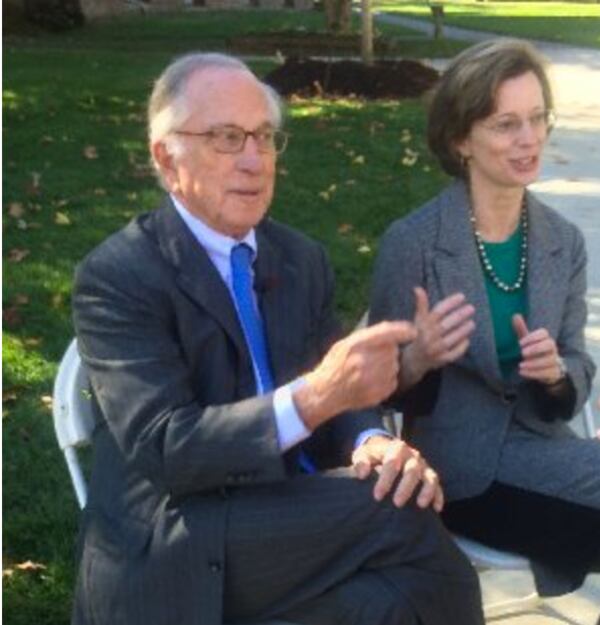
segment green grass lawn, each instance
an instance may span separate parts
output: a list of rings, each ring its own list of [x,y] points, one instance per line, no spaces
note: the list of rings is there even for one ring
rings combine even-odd
[[[77,510],[65,466],[54,439],[49,400],[57,364],[73,333],[69,316],[73,267],[91,248],[140,212],[154,209],[161,195],[147,163],[144,117],[145,101],[153,79],[174,55],[185,50],[211,47],[204,42],[226,37],[230,32],[214,14],[201,14],[191,21],[180,16],[163,16],[98,25],[68,35],[4,41],[4,117],[3,149],[4,181],[4,332],[3,336],[4,426],[4,622],[8,625],[67,625],[73,584]],[[442,176],[424,153],[422,108],[418,102],[380,102],[300,100],[290,104],[288,126],[293,138],[280,163],[273,215],[322,240],[330,252],[339,280],[338,307],[348,326],[354,324],[366,306],[369,275],[377,242],[386,224],[431,196],[443,183]],[[234,15],[227,13],[229,29],[242,27]],[[263,23],[275,29],[277,19],[265,13]],[[271,67],[265,63],[256,66],[261,73]],[[313,14],[309,17],[314,28],[319,26]]]
[[[442,1],[445,12],[445,23],[455,26],[529,38],[600,48],[600,3],[555,2],[519,2],[458,0]],[[374,8],[413,17],[430,18],[429,2],[419,2],[399,0],[374,0]]]

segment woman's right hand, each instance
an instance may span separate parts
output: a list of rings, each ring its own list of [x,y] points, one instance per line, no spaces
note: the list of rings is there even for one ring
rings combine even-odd
[[[417,333],[416,339],[403,350],[400,378],[400,389],[405,389],[417,383],[427,372],[439,368],[460,358],[468,350],[470,336],[476,327],[472,317],[476,309],[465,301],[465,296],[461,293],[455,293],[440,301],[431,309],[426,291],[421,287],[414,288],[416,302],[414,322]]]

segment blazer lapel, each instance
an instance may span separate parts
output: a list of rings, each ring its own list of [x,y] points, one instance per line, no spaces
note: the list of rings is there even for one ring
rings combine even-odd
[[[559,304],[564,301],[569,282],[568,269],[567,263],[562,262],[563,257],[561,241],[549,220],[547,210],[531,193],[527,193],[527,201],[529,228],[527,289],[528,299],[528,326],[530,330],[545,328],[556,338],[560,324],[563,307]]]
[[[469,201],[466,186],[460,181],[456,181],[439,197],[441,202],[434,265],[440,289],[440,299],[460,291],[475,308],[474,320],[477,327],[471,337],[469,349],[459,362],[469,368],[479,371],[487,379],[501,384],[502,378],[497,359],[493,326],[482,272],[469,217]]]
[[[256,274],[255,281],[269,349],[273,373],[277,384],[287,382],[282,377],[283,373],[287,371],[291,355],[295,352],[291,343],[295,315],[302,309],[301,302],[297,302],[297,269],[284,259],[280,249],[273,244],[268,235],[266,224],[260,224],[256,230],[258,254],[255,269]]]
[[[196,304],[207,312],[223,329],[235,344],[239,353],[249,358],[248,351],[231,297],[227,288],[204,249],[200,246],[179,215],[168,197],[167,197],[161,208],[156,213],[157,224],[156,235],[163,255],[178,271],[176,279],[178,285]]]

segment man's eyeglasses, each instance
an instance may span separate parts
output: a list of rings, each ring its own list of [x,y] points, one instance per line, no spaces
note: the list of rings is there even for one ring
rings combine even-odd
[[[192,136],[206,137],[211,145],[217,152],[230,154],[234,154],[243,151],[248,137],[252,136],[256,144],[258,151],[262,153],[270,153],[274,152],[280,154],[286,149],[289,134],[281,130],[268,127],[263,127],[253,131],[247,131],[240,127],[232,125],[225,125],[221,126],[217,126],[205,132],[197,132],[178,130],[173,134]]]
[[[509,137],[516,137],[521,131],[525,123],[528,122],[531,128],[537,132],[549,132],[555,124],[555,116],[552,110],[543,110],[533,114],[525,120],[515,115],[510,115],[504,116],[490,123],[480,125],[499,135]]]

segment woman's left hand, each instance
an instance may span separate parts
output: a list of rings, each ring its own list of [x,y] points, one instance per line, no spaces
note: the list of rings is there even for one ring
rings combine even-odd
[[[519,364],[519,372],[522,377],[548,385],[552,385],[559,381],[564,375],[556,343],[545,328],[540,328],[533,331],[529,330],[522,315],[517,314],[512,317],[513,327],[518,338],[522,356],[522,360]]]

